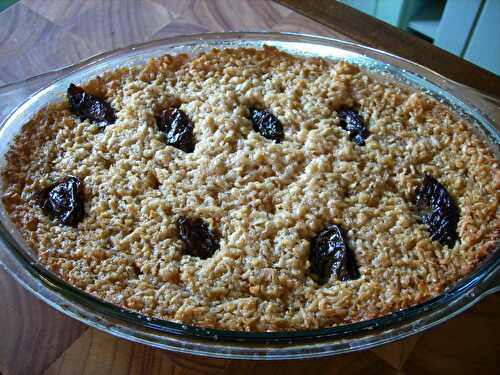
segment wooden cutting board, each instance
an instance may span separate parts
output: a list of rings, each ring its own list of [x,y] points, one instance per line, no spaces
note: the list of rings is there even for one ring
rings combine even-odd
[[[421,335],[369,351],[316,360],[265,363],[261,362],[218,360],[178,355],[118,339],[90,328],[57,312],[22,289],[4,270],[0,268],[0,373],[4,375],[19,374],[101,374],[110,375],[133,374],[234,374],[314,374],[441,373],[474,373],[481,374],[498,373],[500,343],[499,294],[492,295],[469,311],[452,320]],[[86,0],[23,0],[0,14],[0,85],[16,81],[66,65],[75,63],[95,54],[131,44],[181,34],[211,31],[246,30],[291,31],[330,36],[346,40],[361,40],[365,43],[378,41],[358,26],[351,30],[343,20],[355,19],[365,23],[368,31],[374,25],[369,18],[360,18],[358,13],[342,6],[337,7],[332,0],[323,14],[317,11],[310,14],[323,22],[338,18],[338,28],[330,22],[328,27],[304,15],[270,0]],[[396,34],[388,28],[388,37],[396,41],[392,51],[396,53],[414,52],[407,49],[408,39],[398,46]],[[299,11],[307,13],[303,1]],[[460,65],[464,70],[471,69],[469,64]],[[293,6],[294,1],[281,1]],[[317,8],[318,2],[310,2]],[[423,45],[433,51],[434,47]],[[447,61],[445,56],[438,61]],[[474,84],[482,85],[478,79]]]

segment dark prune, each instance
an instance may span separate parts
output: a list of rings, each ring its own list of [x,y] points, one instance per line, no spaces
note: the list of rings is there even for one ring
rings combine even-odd
[[[311,245],[309,259],[311,266],[311,271],[318,276],[320,284],[326,283],[333,273],[339,281],[344,281],[353,280],[359,278],[359,273],[354,255],[345,242],[341,227],[335,224],[328,224],[318,235],[311,240]]]
[[[102,99],[98,98],[91,94],[85,92],[84,89],[71,83],[66,93],[72,112],[74,113],[83,119],[88,119],[97,123],[100,128],[114,123],[116,119],[114,111],[110,105]]]
[[[157,123],[160,130],[165,133],[166,143],[179,149],[187,153],[193,152],[195,147],[194,132],[194,126],[193,124],[185,113],[177,107],[172,107],[163,110],[157,119]]]
[[[250,117],[253,124],[254,130],[258,132],[263,136],[268,139],[276,141],[278,143],[282,141],[284,137],[283,128],[281,122],[273,114],[268,111],[263,110],[263,111],[254,108],[250,108]]]
[[[61,224],[75,226],[84,219],[84,206],[82,181],[77,177],[69,176],[50,186],[40,193],[40,205],[45,212],[51,216],[56,218]]]
[[[432,240],[436,240],[442,244],[452,248],[458,238],[457,229],[459,218],[459,210],[457,205],[444,186],[431,176],[425,175],[421,186],[416,189],[416,205],[420,215],[420,223],[425,224],[430,234]]]
[[[339,125],[344,129],[350,133],[350,139],[357,144],[361,146],[365,145],[365,141],[368,136],[368,132],[365,125],[363,120],[356,110],[344,108],[340,109],[338,113],[341,120]]]
[[[204,259],[211,257],[219,248],[219,235],[210,229],[207,223],[203,219],[183,217],[177,220],[176,224],[179,235],[185,245],[185,250],[187,254]]]

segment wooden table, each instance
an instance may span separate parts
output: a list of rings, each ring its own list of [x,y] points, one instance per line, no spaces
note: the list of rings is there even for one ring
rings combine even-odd
[[[252,30],[292,31],[331,36],[346,40],[356,40],[415,60],[457,80],[500,97],[500,82],[498,77],[415,38],[331,0],[304,1],[284,0],[275,2],[268,0],[86,0],[23,0],[0,14],[0,85],[16,81],[79,61],[97,53],[140,42],[174,35],[209,31]],[[181,356],[118,339],[90,328],[52,309],[23,290],[4,270],[0,268],[0,371],[2,375],[20,374],[225,374],[292,374],[421,373],[497,373],[500,350],[499,294],[492,295],[462,315],[422,335],[369,351],[332,358],[304,361],[267,363],[218,360]]]

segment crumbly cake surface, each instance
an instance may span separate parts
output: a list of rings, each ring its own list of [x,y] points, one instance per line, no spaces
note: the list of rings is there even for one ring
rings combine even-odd
[[[74,286],[110,302],[147,315],[185,323],[234,330],[270,331],[318,328],[372,318],[419,303],[439,294],[445,287],[471,271],[482,257],[494,250],[499,230],[498,209],[500,172],[491,150],[472,133],[468,124],[449,109],[423,93],[371,75],[346,62],[329,62],[315,58],[302,59],[268,47],[262,50],[246,49],[213,50],[194,57],[166,55],[149,61],[145,66],[119,68],[82,84],[90,92],[106,99],[116,111],[117,122],[103,129],[70,113],[66,100],[47,106],[25,125],[11,146],[3,172],[3,203],[28,244],[37,251],[40,262]],[[459,240],[452,249],[431,240],[425,226],[418,223],[413,195],[424,174],[431,174],[445,186],[460,207]],[[328,223],[341,223],[359,266],[360,279],[342,282],[333,277],[323,286],[315,282],[309,273],[309,240]],[[86,218],[76,227],[58,225],[36,205],[37,193],[65,175],[76,175],[84,180]],[[184,254],[174,223],[182,215],[201,217],[221,234],[220,249],[207,260]],[[179,105],[195,124],[196,148],[192,154],[165,145],[154,116],[168,105]],[[285,136],[282,143],[271,142],[252,129],[247,109],[257,106],[268,109],[282,121]],[[357,146],[339,125],[338,108],[355,105],[370,130],[365,146]]]

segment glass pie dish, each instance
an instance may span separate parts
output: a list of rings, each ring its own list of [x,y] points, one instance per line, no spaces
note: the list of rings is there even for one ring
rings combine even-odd
[[[28,290],[56,309],[95,328],[129,340],[177,352],[223,358],[258,359],[300,359],[332,355],[367,349],[418,333],[453,317],[491,293],[500,290],[500,253],[498,249],[484,260],[472,273],[447,289],[440,295],[424,303],[374,319],[338,326],[313,330],[274,332],[248,332],[217,330],[146,317],[100,300],[66,283],[37,262],[36,254],[29,249],[12,223],[4,207],[0,203],[0,262],[13,277]],[[61,98],[70,83],[79,83],[112,68],[141,64],[152,57],[167,53],[175,54],[182,53],[194,54],[214,48],[275,46],[291,54],[302,56],[317,56],[329,60],[344,59],[422,90],[449,105],[473,124],[479,136],[486,140],[497,158],[499,154],[500,132],[500,102],[496,99],[447,79],[421,66],[393,55],[360,45],[323,37],[285,33],[234,32],[183,36],[140,44],[97,56],[81,63],[0,88],[0,138],[0,161],[4,158],[11,141],[23,125],[42,107]]]

